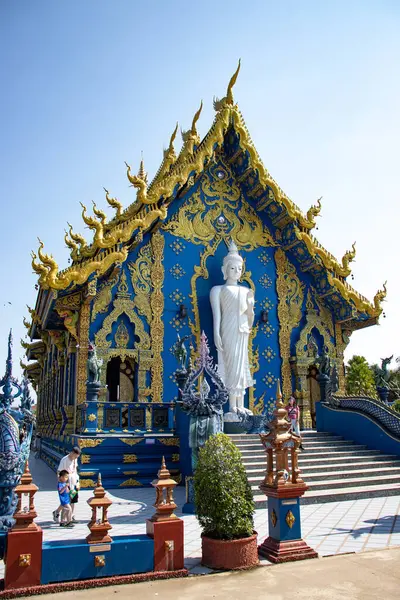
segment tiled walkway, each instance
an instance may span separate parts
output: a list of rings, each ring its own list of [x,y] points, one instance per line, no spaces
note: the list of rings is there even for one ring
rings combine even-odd
[[[309,505],[303,506],[301,512],[303,537],[321,556],[400,546],[400,496]],[[87,524],[91,511],[85,501],[93,495],[91,491],[80,491],[80,501],[77,505],[76,512],[77,524],[73,529],[65,530],[53,522],[51,514],[58,505],[55,474],[42,462],[31,457],[30,466],[34,481],[41,488],[34,498],[38,517],[35,521],[43,528],[45,540],[73,539],[85,538],[88,532]],[[111,536],[133,533],[140,534],[145,533],[145,520],[154,513],[153,503],[155,499],[154,489],[140,488],[106,490],[113,503],[109,513],[112,528]],[[209,571],[200,566],[201,549],[200,528],[195,515],[183,515],[178,509],[176,514],[184,519],[185,529],[185,549],[186,565],[193,573]],[[267,509],[255,510],[255,528],[258,532],[260,544],[267,534]],[[183,487],[175,489],[175,501],[181,508],[185,500]]]

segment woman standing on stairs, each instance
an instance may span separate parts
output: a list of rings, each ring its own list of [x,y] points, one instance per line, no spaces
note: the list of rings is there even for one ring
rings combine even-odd
[[[292,431],[301,438],[299,423],[300,417],[300,410],[294,397],[291,396],[287,405],[286,408],[288,414],[288,418],[291,423]],[[302,442],[299,448],[303,449]]]

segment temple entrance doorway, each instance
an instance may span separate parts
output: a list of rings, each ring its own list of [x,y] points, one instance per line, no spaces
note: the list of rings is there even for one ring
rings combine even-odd
[[[135,367],[133,363],[130,359],[126,358],[123,362],[120,357],[112,357],[107,364],[107,373],[106,380],[108,391],[108,402],[134,402],[135,376]]]
[[[320,391],[320,386],[317,378],[319,371],[315,364],[311,364],[308,368],[307,379],[308,392],[310,400],[310,413],[312,424],[312,428],[316,430],[316,403],[320,401],[321,396]]]

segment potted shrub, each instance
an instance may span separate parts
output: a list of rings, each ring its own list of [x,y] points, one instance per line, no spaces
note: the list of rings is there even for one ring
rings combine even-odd
[[[258,565],[257,534],[253,529],[254,500],[239,451],[226,434],[218,434],[211,437],[199,452],[198,463],[194,476],[194,482],[196,513],[202,529],[202,564],[213,569],[243,569]]]

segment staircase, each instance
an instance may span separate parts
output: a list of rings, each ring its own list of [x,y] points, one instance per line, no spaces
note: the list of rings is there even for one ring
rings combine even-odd
[[[354,443],[332,434],[313,431],[302,431],[302,437],[304,450],[300,452],[299,465],[302,477],[309,488],[302,499],[302,504],[310,504],[396,495],[400,495],[400,457],[385,454]],[[258,487],[264,478],[266,466],[266,454],[258,435],[238,434],[229,436],[241,452],[246,471],[254,496],[257,509],[266,507],[266,497],[260,491]]]

